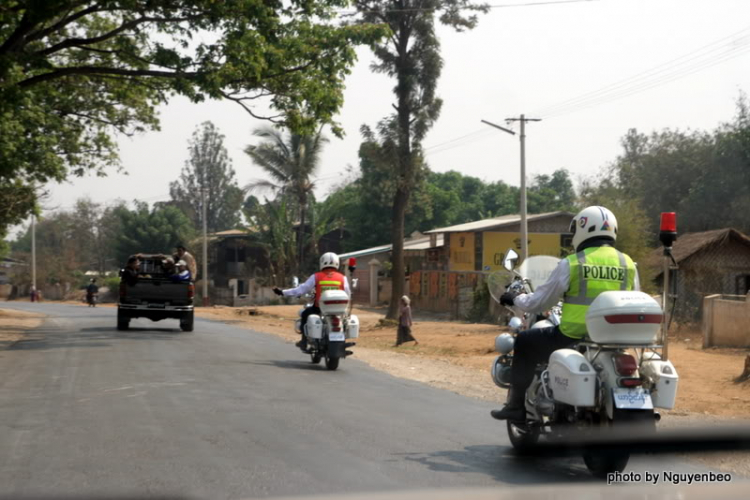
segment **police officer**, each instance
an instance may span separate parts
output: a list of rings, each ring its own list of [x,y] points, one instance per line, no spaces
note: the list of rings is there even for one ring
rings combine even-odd
[[[563,296],[562,320],[559,326],[530,330],[519,334],[515,340],[513,362],[511,369],[511,388],[508,402],[502,410],[493,410],[490,415],[499,420],[525,420],[524,395],[533,378],[536,365],[547,361],[552,352],[572,345],[587,336],[585,317],[589,306],[600,293],[613,290],[639,290],[639,282],[636,268],[631,258],[612,247],[617,237],[618,226],[614,214],[605,207],[591,206],[578,213],[571,222],[570,231],[573,235],[572,242],[576,252],[561,260],[546,282],[533,293],[518,295],[508,292],[502,295],[500,301],[502,305],[516,306],[526,312],[537,312],[545,310],[553,305]]]
[[[303,350],[307,348],[304,330],[308,316],[312,314],[320,314],[319,302],[322,292],[328,290],[343,290],[351,297],[350,285],[346,276],[339,272],[340,262],[338,255],[332,252],[327,252],[322,255],[320,259],[320,271],[312,275],[303,283],[297,287],[292,289],[282,290],[279,288],[272,289],[276,294],[282,296],[301,296],[315,290],[315,297],[314,304],[310,307],[304,310],[301,316],[302,339],[295,345]]]

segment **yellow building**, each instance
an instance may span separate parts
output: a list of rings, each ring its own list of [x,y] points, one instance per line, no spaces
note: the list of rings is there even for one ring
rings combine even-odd
[[[520,215],[508,215],[432,230],[425,233],[432,236],[443,235],[443,254],[447,256],[444,269],[450,271],[494,271],[501,268],[504,255],[508,248],[512,248],[521,253]],[[573,214],[569,212],[559,211],[542,214],[532,214],[527,216],[528,232],[528,245],[529,255],[549,255],[559,257],[567,255],[571,237],[568,231]]]

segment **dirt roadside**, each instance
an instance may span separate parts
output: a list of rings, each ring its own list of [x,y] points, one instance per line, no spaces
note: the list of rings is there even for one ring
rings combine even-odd
[[[25,331],[36,328],[43,322],[44,314],[38,313],[4,309],[0,309],[0,350],[5,349],[22,338]]]

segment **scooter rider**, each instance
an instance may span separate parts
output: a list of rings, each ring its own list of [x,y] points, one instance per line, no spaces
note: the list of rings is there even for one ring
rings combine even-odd
[[[511,387],[508,402],[502,410],[492,410],[491,414],[493,418],[521,421],[525,419],[525,392],[533,379],[536,365],[545,362],[554,351],[568,347],[586,337],[585,317],[589,306],[600,293],[612,290],[639,290],[639,280],[636,268],[631,258],[612,247],[617,237],[618,226],[614,214],[605,207],[591,206],[578,213],[571,222],[570,231],[573,235],[572,242],[576,252],[561,260],[546,282],[537,288],[534,293],[518,295],[507,292],[500,297],[500,304],[515,306],[526,312],[537,312],[545,310],[553,305],[563,296],[562,320],[559,326],[531,330],[519,333],[516,338],[511,373]]]
[[[301,296],[315,290],[315,298],[313,306],[304,310],[301,316],[302,339],[295,345],[303,350],[307,350],[307,343],[304,331],[308,316],[312,314],[320,314],[319,300],[323,291],[330,290],[343,290],[351,297],[351,292],[348,280],[345,275],[339,272],[340,262],[338,255],[332,252],[327,252],[320,257],[320,271],[312,275],[303,283],[296,288],[283,290],[279,288],[272,289],[277,295],[284,296]]]

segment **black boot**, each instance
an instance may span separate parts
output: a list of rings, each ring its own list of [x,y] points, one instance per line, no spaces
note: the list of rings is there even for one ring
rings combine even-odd
[[[508,400],[505,406],[500,410],[491,410],[491,416],[496,419],[501,420],[521,421],[525,420],[526,414],[524,396],[525,391],[515,390],[511,388]]]
[[[303,336],[301,340],[295,344],[296,346],[297,347],[304,351],[308,350],[307,349],[307,340],[305,336]]]

